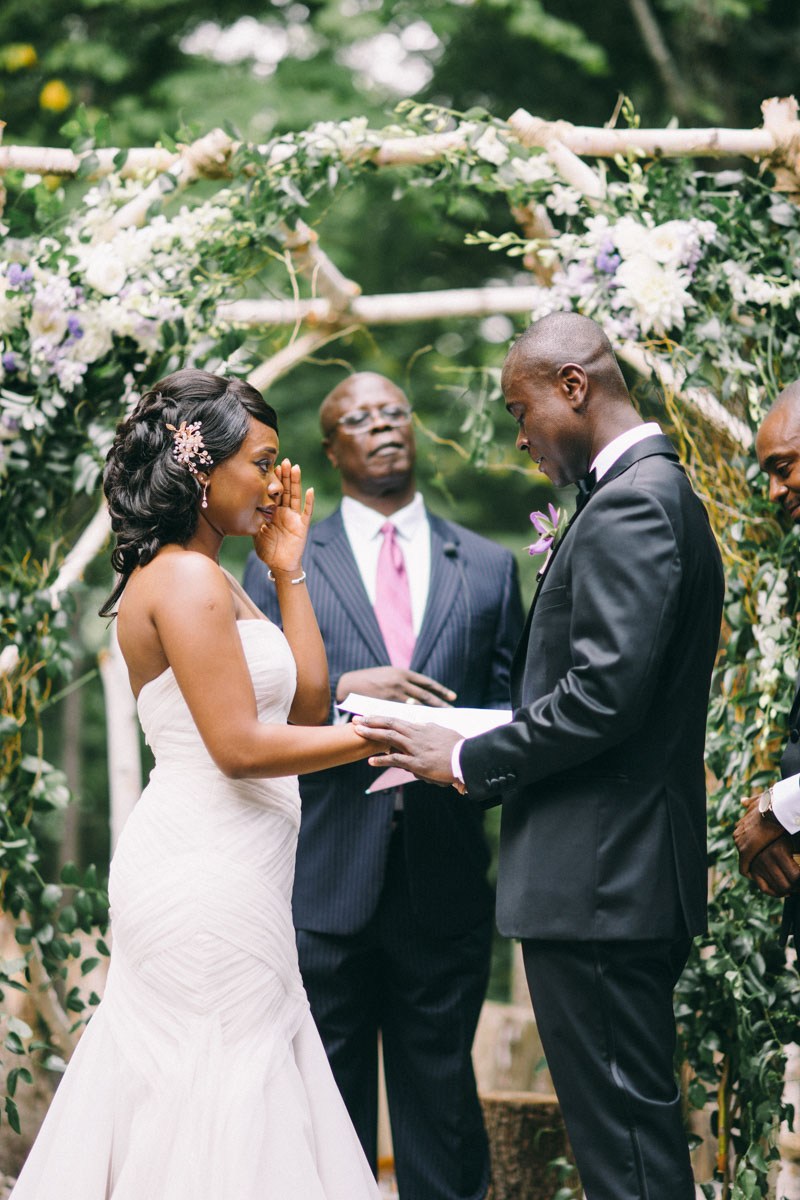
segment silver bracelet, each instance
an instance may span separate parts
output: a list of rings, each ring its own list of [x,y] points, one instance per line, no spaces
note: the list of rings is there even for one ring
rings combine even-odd
[[[306,573],[303,569],[300,576],[295,579],[290,580],[290,584],[299,584],[303,582],[306,578]],[[275,577],[270,569],[268,567],[268,577],[271,581],[275,582]]]

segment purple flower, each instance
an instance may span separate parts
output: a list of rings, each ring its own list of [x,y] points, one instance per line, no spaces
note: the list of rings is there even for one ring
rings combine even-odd
[[[13,351],[6,351],[2,357],[2,365],[6,372],[16,372],[19,368],[16,356]]]
[[[601,246],[595,263],[597,270],[610,275],[614,274],[619,266],[621,261],[620,255],[616,253],[614,244],[610,239],[606,239]]]
[[[77,316],[70,314],[67,321],[69,335],[75,339],[83,338],[83,331]]]
[[[553,546],[559,532],[559,524],[563,513],[552,504],[548,503],[548,514],[538,510],[530,514],[530,519],[537,532],[541,535],[537,541],[527,547],[530,555],[540,554],[550,550]]]
[[[33,278],[33,274],[30,268],[22,268],[19,263],[12,263],[9,268],[7,277],[9,285],[13,288],[19,288],[26,291],[30,285]]]

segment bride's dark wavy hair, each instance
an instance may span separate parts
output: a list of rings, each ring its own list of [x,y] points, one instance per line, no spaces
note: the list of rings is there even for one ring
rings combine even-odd
[[[277,414],[256,389],[242,379],[221,377],[198,369],[182,369],[160,380],[142,396],[131,415],[117,426],[115,439],[106,460],[103,482],[116,543],[110,559],[118,575],[116,586],[100,610],[100,616],[114,616],[116,605],[134,568],[148,564],[164,544],[185,544],[196,530],[201,485],[185,464],[174,461],[173,433],[166,426],[201,421],[203,442],[215,466],[236,453],[248,433],[250,416],[278,432]]]

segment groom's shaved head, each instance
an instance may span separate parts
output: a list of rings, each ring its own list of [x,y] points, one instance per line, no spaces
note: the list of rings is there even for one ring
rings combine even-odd
[[[600,325],[591,319],[574,312],[557,312],[544,317],[527,328],[511,348],[504,363],[502,374],[502,387],[505,392],[519,372],[553,379],[565,364],[573,364],[581,367],[590,381],[598,385],[609,398],[629,399],[626,385],[609,340]]]

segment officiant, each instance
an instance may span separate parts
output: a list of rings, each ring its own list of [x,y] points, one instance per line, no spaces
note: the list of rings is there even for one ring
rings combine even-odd
[[[366,795],[376,773],[361,763],[301,778],[302,816],[293,900],[301,973],[334,1073],[373,1170],[377,1167],[378,1040],[381,1036],[398,1187],[403,1200],[483,1200],[489,1184],[488,1149],[471,1061],[472,1043],[488,980],[494,902],[486,876],[489,854],[478,806],[464,806],[453,789],[389,778],[381,791]],[[412,410],[404,393],[387,377],[364,371],[347,377],[324,399],[320,412],[324,449],[341,478],[342,506],[311,530],[304,560],[307,582],[328,655],[334,720],[337,702],[352,692],[410,704],[507,707],[510,663],[523,623],[516,567],[510,552],[429,511],[415,485],[415,445]],[[252,554],[243,579],[247,591],[272,620],[280,620],[275,590],[262,563]]]

